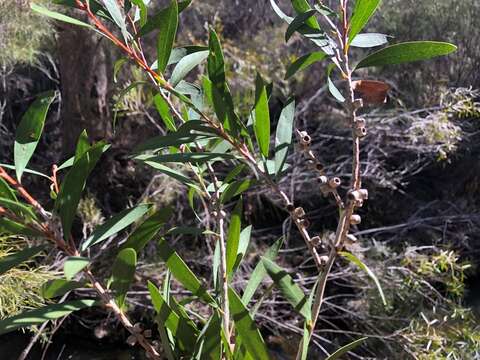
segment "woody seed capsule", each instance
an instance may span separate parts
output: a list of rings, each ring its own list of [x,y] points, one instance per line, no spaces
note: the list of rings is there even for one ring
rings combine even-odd
[[[350,224],[353,225],[357,225],[361,223],[361,219],[360,215],[356,214],[353,214],[350,218]]]
[[[127,338],[126,343],[130,346],[134,346],[136,344],[137,340],[136,336],[135,335],[131,335]]]
[[[321,185],[324,185],[328,183],[328,179],[327,176],[322,176],[318,177],[318,180]]]
[[[321,238],[319,236],[315,236],[310,239],[310,240],[313,246],[319,246],[321,242]]]
[[[355,236],[351,234],[347,234],[346,240],[346,244],[352,244],[357,242],[358,240]]]
[[[356,128],[355,129],[355,135],[360,138],[366,137],[367,133],[366,127],[358,127]]]
[[[322,265],[326,265],[328,261],[329,257],[325,255],[321,256],[320,255],[319,261],[320,259],[320,264]]]
[[[341,182],[340,178],[336,177],[329,179],[328,183],[329,185],[332,189],[336,189],[339,185],[340,187]]]
[[[303,208],[301,207],[299,207],[294,210],[294,216],[299,219],[304,217],[305,216],[305,212]]]

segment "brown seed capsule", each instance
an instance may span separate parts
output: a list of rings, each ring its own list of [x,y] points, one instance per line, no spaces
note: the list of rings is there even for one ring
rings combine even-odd
[[[357,110],[358,110],[364,106],[363,100],[360,98],[358,98],[354,100],[353,105],[356,111]]]
[[[361,223],[361,219],[360,215],[356,214],[353,214],[350,218],[350,224],[353,225],[357,225]]]
[[[143,329],[142,330],[142,326],[141,323],[135,323],[133,327],[133,331],[136,333],[141,333]]]
[[[318,247],[321,243],[321,238],[319,236],[315,236],[310,239],[311,244],[316,247],[317,245]]]
[[[126,343],[130,346],[134,346],[136,344],[137,340],[136,336],[135,335],[131,335],[127,338]]]
[[[368,200],[368,194],[369,194],[367,189],[359,189],[358,191],[360,195],[362,200]]]
[[[294,205],[290,203],[288,204],[287,204],[286,208],[288,212],[293,212],[295,209]]]
[[[301,225],[302,226],[307,229],[310,227],[310,221],[308,219],[304,218],[299,220]]]
[[[358,240],[355,236],[351,234],[347,234],[347,236],[345,242],[345,243],[350,245],[356,243]]]
[[[320,256],[319,259],[320,260],[320,264],[324,266],[325,265],[326,265],[329,259],[330,258],[326,255],[322,255],[324,256]]]
[[[303,208],[301,207],[299,207],[294,210],[294,216],[299,219],[303,218],[305,216],[305,212]]]
[[[367,135],[367,131],[366,127],[358,127],[356,128],[355,129],[355,134],[357,137],[362,138],[366,136]]]
[[[317,179],[321,185],[324,185],[328,183],[328,180],[327,176],[319,176]]]
[[[366,121],[365,118],[357,118],[354,124],[356,128],[363,127],[367,126],[366,125]]]
[[[311,143],[311,138],[308,134],[307,132],[303,131],[299,133],[300,137],[300,143],[305,146],[309,146]]]
[[[144,331],[143,334],[145,338],[151,338],[152,334],[152,330],[148,329]]]
[[[341,182],[340,178],[336,177],[329,179],[328,183],[331,188],[334,189],[338,188],[340,186]]]
[[[321,163],[317,162],[316,165],[316,170],[320,172],[322,172],[324,169],[324,167]]]

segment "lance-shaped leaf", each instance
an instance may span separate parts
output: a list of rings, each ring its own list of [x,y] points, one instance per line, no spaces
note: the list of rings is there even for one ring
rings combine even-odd
[[[131,248],[125,248],[119,252],[117,256],[113,265],[112,271],[111,284],[110,288],[115,292],[115,298],[117,303],[120,308],[122,308],[125,302],[126,294],[134,278],[136,268],[137,260],[137,256],[135,250]]]
[[[225,203],[234,197],[241,194],[242,193],[250,188],[250,186],[254,183],[254,179],[244,179],[242,180],[237,180],[227,185],[221,196],[221,203]]]
[[[333,360],[342,359],[342,356],[346,354],[358,346],[365,341],[368,337],[362,337],[346,345],[345,345],[338,349],[336,351],[326,358],[326,360]]]
[[[368,22],[371,17],[375,12],[382,0],[356,0],[355,5],[352,16],[350,20],[349,42],[352,42],[360,31],[361,31]]]
[[[41,308],[24,312],[18,315],[0,320],[0,335],[22,328],[40,324],[50,320],[54,320],[68,315],[74,311],[93,306],[97,301],[89,299],[87,300],[79,300],[58,304],[49,305]]]
[[[37,146],[43,130],[46,117],[49,108],[55,97],[54,92],[47,92],[37,97],[37,98],[28,109],[22,118],[16,130],[14,148],[14,158],[16,174],[18,181],[20,181],[23,173]]]
[[[331,79],[331,73],[334,68],[335,68],[335,64],[330,64],[327,68],[327,83],[330,94],[338,101],[342,103],[346,101],[344,97],[335,85],[335,84]]]
[[[292,5],[295,10],[298,14],[304,13],[310,10],[311,10],[311,8],[307,0],[291,0]],[[309,18],[306,23],[308,26],[314,29],[320,29],[320,27],[316,18]]]
[[[269,153],[270,133],[270,116],[268,102],[268,98],[265,84],[261,76],[257,73],[256,81],[255,100],[255,109],[254,126],[254,130],[261,152],[266,159]]]
[[[243,229],[240,233],[239,242],[237,251],[236,258],[232,271],[235,272],[237,268],[238,268],[246,253],[249,245],[251,236],[252,226],[250,225]]]
[[[198,331],[193,327],[189,321],[178,314],[168,305],[168,303],[160,293],[157,287],[152,282],[148,281],[148,289],[151,297],[152,303],[157,313],[157,320],[160,326],[164,326],[171,331],[173,337],[179,341],[180,345],[184,351],[193,351],[195,346]]]
[[[282,110],[277,126],[275,140],[275,172],[278,176],[283,171],[284,167],[287,157],[289,148],[292,141],[293,127],[294,120],[295,114],[295,101],[293,98],[289,100]]]
[[[14,191],[13,190],[3,178],[0,178],[0,197],[11,200],[12,201],[17,201],[17,198]]]
[[[149,217],[130,234],[122,249],[131,248],[135,250],[137,254],[141,252],[148,242],[153,238],[169,219],[171,217],[173,209],[168,207],[157,211]]]
[[[81,21],[77,19],[73,18],[57,12],[54,12],[40,5],[34,3],[30,3],[30,8],[34,11],[44,16],[57,20],[75,25],[85,27],[94,30],[95,28],[89,24]]]
[[[187,74],[206,59],[209,55],[209,50],[203,50],[187,55],[181,59],[175,67],[173,71],[169,82],[175,87],[180,81],[184,79]]]
[[[214,311],[212,315],[204,326],[198,337],[196,342],[195,349],[192,359],[196,359],[203,360],[207,359],[216,360],[220,360],[222,356],[222,325],[220,316],[217,311]]]
[[[236,261],[238,248],[239,244],[241,227],[241,219],[243,211],[243,201],[241,197],[237,203],[232,213],[229,227],[226,248],[227,273],[230,277]]]
[[[178,23],[178,16],[179,12],[178,7],[177,0],[171,0],[170,4],[167,8],[165,12],[160,13],[161,15],[158,22],[160,30],[157,43],[157,67],[159,72],[162,73],[164,72],[167,66],[174,43],[177,31]]]
[[[265,343],[248,310],[242,302],[240,298],[230,286],[228,292],[229,305],[237,334],[242,338],[242,345],[255,360],[269,360],[270,358]]]
[[[153,16],[148,19],[145,25],[141,28],[136,37],[141,37],[159,28],[163,19],[166,17],[166,13],[170,12],[170,6],[162,9],[157,13]],[[178,13],[180,13],[188,7],[192,0],[186,0],[182,1],[178,1]]]
[[[12,268],[17,266],[35,256],[45,248],[44,246],[36,246],[34,247],[26,248],[20,251],[10,255],[0,258],[0,275],[4,273]],[[0,227],[1,229],[1,222]]]
[[[138,7],[138,16],[140,21],[140,25],[143,26],[146,24],[147,20],[148,13],[148,9],[144,2],[144,0],[132,0],[130,1]]]
[[[21,218],[25,218],[30,220],[34,220],[38,218],[37,217],[32,207],[28,205],[22,203],[17,200],[13,200],[6,198],[4,198],[0,196],[0,206],[4,208],[8,209],[16,215]]]
[[[351,262],[356,265],[368,275],[374,282],[377,288],[383,303],[386,307],[387,304],[385,296],[380,283],[377,277],[371,269],[353,254],[346,252],[339,252],[339,254]]]
[[[314,14],[316,14],[316,10],[312,9],[310,9],[305,12],[301,13],[294,18],[294,19],[289,25],[286,31],[285,36],[285,41],[288,42],[288,41],[294,33],[311,20],[314,19]],[[312,28],[312,33],[315,29]]]
[[[305,55],[299,58],[292,63],[287,69],[285,79],[287,80],[298,72],[303,70],[315,63],[322,60],[326,57],[326,53],[318,51],[320,52],[313,52]]]
[[[83,257],[73,256],[67,258],[64,263],[63,270],[64,270],[64,274],[67,280],[72,280],[75,275],[86,267],[89,263],[89,259]]]
[[[90,247],[103,241],[119,232],[138,220],[147,213],[151,209],[151,205],[147,204],[143,204],[136,207],[130,209],[126,209],[112,217],[100,226],[96,227],[88,239],[83,243],[81,247],[82,251],[84,251]]]
[[[266,270],[264,266],[263,261],[259,261],[251,275],[242,297],[242,301],[244,304],[248,304],[252,298],[258,287],[261,283],[267,274]],[[263,257],[272,261],[276,258],[281,247],[283,243],[283,236],[273,243],[268,249]]]
[[[390,65],[393,65],[431,59],[435,57],[447,55],[456,51],[457,47],[454,45],[449,43],[432,41],[415,41],[413,42],[408,42],[392,45],[377,51],[369,55],[361,61],[356,67],[356,69],[367,67]]]
[[[119,5],[116,0],[102,0],[102,2],[106,8],[114,22],[120,29],[125,38],[126,38],[128,33],[127,30],[126,25],[125,18],[123,15]]]
[[[356,47],[365,48],[369,48],[383,45],[387,43],[388,43],[388,36],[384,34],[376,33],[366,33],[362,34],[358,34],[355,38],[351,43],[350,45]]]
[[[91,172],[104,151],[105,143],[101,142],[94,145],[74,163],[62,182],[55,204],[58,213],[61,219],[65,239],[69,237],[71,229],[78,205],[88,177]]]
[[[23,235],[29,237],[44,237],[45,235],[44,233],[33,228],[27,226],[23,224],[18,223],[3,217],[0,217],[0,232],[15,235]]]
[[[165,99],[160,95],[162,94],[156,94],[153,98],[154,104],[156,109],[165,125],[166,125],[167,129],[171,131],[175,131],[176,129],[175,122],[173,117],[171,114],[169,106]]]
[[[61,296],[75,289],[85,286],[85,283],[75,281],[71,281],[64,279],[56,279],[54,280],[50,280],[43,284],[41,289],[41,293],[42,297],[46,299],[50,299]]]
[[[269,259],[262,258],[263,264],[267,272],[281,292],[285,298],[295,309],[298,312],[307,320],[311,320],[311,310],[308,302],[308,298],[294,281],[290,275],[286,271]]]
[[[196,164],[201,164],[212,161],[225,160],[233,159],[236,157],[233,154],[217,153],[197,152],[199,153],[178,153],[174,154],[150,155],[139,155],[134,158],[141,161],[147,161],[151,163],[186,163],[188,162]]]
[[[214,302],[213,298],[207,292],[204,286],[178,254],[169,246],[165,239],[160,239],[158,246],[158,254],[165,263],[168,268],[177,281],[179,281],[187,290],[191,291],[194,295],[208,303],[213,304]]]

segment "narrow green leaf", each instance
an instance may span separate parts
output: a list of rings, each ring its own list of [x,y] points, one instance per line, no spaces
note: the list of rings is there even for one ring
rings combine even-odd
[[[146,245],[158,232],[170,218],[174,209],[168,207],[159,210],[149,217],[130,234],[122,249],[131,248],[135,250],[137,254],[141,252]]]
[[[307,23],[311,21],[313,19],[315,19],[314,15],[317,11],[313,9],[311,9],[297,15],[289,25],[286,31],[285,36],[285,41],[288,42],[288,41],[294,33]]]
[[[143,204],[136,207],[130,209],[126,209],[112,217],[103,224],[99,226],[95,229],[87,240],[81,245],[81,250],[84,251],[90,247],[101,242],[114,235],[141,218],[143,216],[151,209],[151,205],[147,204]]]
[[[197,339],[193,356],[194,359],[203,360],[209,359],[210,360],[220,360],[222,357],[222,345],[221,347],[222,339],[221,334],[222,328],[221,319],[217,311],[214,311],[212,315],[204,326]]]
[[[126,63],[128,63],[128,58],[121,58],[116,61],[115,60],[113,71],[113,79],[116,84],[117,82],[117,77],[119,72]],[[143,0],[139,0],[137,1],[141,1]]]
[[[361,60],[356,69],[375,66],[393,65],[430,59],[435,57],[447,55],[456,51],[457,47],[450,43],[430,41],[416,41],[414,42],[408,42],[392,45],[377,51],[369,55],[365,58]]]
[[[178,23],[178,15],[179,13],[177,0],[171,0],[170,4],[162,15],[159,19],[160,32],[158,37],[157,46],[158,72],[163,73],[167,66],[174,43],[177,31]]]
[[[352,42],[360,31],[361,31],[368,22],[372,15],[374,14],[381,2],[381,0],[356,0],[355,5],[352,16],[350,20],[349,42]]]
[[[127,31],[125,19],[119,6],[116,0],[101,0],[104,5],[111,16],[111,17],[116,24],[121,30],[122,33],[126,38],[128,33]]]
[[[29,237],[45,237],[45,234],[39,231],[32,228],[5,218],[0,216],[0,233],[6,233],[14,235],[23,235]]]
[[[61,296],[75,289],[85,286],[85,283],[81,282],[65,280],[66,279],[56,279],[54,280],[50,280],[43,284],[41,289],[41,293],[42,297],[46,299],[50,299]]]
[[[26,248],[20,251],[10,255],[0,258],[0,275],[6,272],[12,268],[17,266],[33,257],[42,251],[46,247],[42,246],[36,246],[34,247]],[[1,227],[1,222],[0,225]]]
[[[261,152],[265,158],[268,158],[269,151],[270,135],[270,115],[269,110],[267,93],[266,89],[265,84],[261,76],[257,73],[256,81],[255,102],[255,107],[254,130]]]
[[[175,87],[181,80],[183,80],[188,73],[205,60],[209,55],[209,50],[203,50],[187,55],[181,59],[175,67],[172,73],[171,77],[169,81],[171,85]]]
[[[293,8],[294,8],[297,13],[298,14],[307,12],[307,11],[311,10],[311,8],[307,0],[291,0]],[[311,18],[305,23],[310,27],[316,29],[320,29],[320,27],[316,18]]]
[[[330,64],[327,68],[327,82],[329,91],[334,98],[338,101],[342,103],[346,101],[344,97],[335,85],[333,81],[331,79],[330,75],[332,71],[335,67],[335,64]]]
[[[383,303],[386,307],[387,304],[386,299],[384,294],[380,283],[378,279],[371,269],[359,259],[354,255],[352,253],[344,252],[339,252],[340,255],[344,257],[348,260],[356,265],[368,275],[374,282],[378,290]]]
[[[131,0],[131,2],[137,6],[139,11],[140,19],[140,24],[142,27],[146,24],[147,20],[148,12],[147,6],[145,4],[143,0]]]
[[[12,201],[17,201],[17,198],[14,191],[13,190],[3,178],[0,178],[0,197],[8,199]]]
[[[352,41],[350,45],[354,47],[367,48],[369,48],[383,45],[387,43],[388,43],[388,36],[384,34],[376,33],[366,33],[362,34],[358,34],[353,41]]]
[[[196,190],[200,191],[199,187],[196,185],[193,179],[185,175],[179,171],[175,170],[154,161],[152,161],[144,160],[145,164],[148,165],[164,174],[165,174],[175,179],[188,186],[194,187]]]
[[[141,161],[147,161],[151,163],[186,163],[188,162],[196,164],[201,164],[212,161],[219,160],[228,160],[236,158],[232,154],[199,152],[200,153],[179,153],[173,154],[151,155],[139,155],[134,158]]]
[[[275,140],[275,172],[277,176],[283,171],[284,167],[288,154],[288,150],[290,146],[292,141],[293,127],[295,115],[295,101],[292,97],[292,99],[288,100],[286,104],[282,110],[277,126]]]
[[[267,274],[266,270],[263,264],[263,261],[259,261],[251,275],[242,297],[242,302],[246,305],[250,302],[258,287],[261,283]],[[268,259],[273,261],[276,257],[283,243],[283,237],[281,237],[272,244],[268,249],[263,257],[263,258]]]
[[[228,201],[234,197],[239,195],[249,189],[254,182],[254,180],[252,179],[245,179],[241,180],[237,180],[229,184],[228,185],[222,193],[221,198],[221,202],[224,203],[228,202]]]
[[[208,303],[212,304],[215,302],[211,296],[207,292],[205,288],[200,281],[181,258],[168,244],[165,239],[160,239],[158,246],[158,253],[161,258],[177,281],[179,281],[187,290],[191,291],[194,295]]]
[[[153,98],[154,104],[156,109],[167,128],[171,131],[175,131],[176,129],[175,122],[173,117],[171,114],[170,109],[168,104],[165,100],[160,94],[156,94]]]
[[[319,51],[317,52],[313,52],[305,55],[299,58],[292,63],[287,69],[285,80],[287,80],[298,72],[303,70],[315,63],[324,59],[327,55],[323,52]]]
[[[237,268],[238,268],[246,253],[250,242],[252,227],[253,226],[249,225],[241,231],[240,236],[239,243],[237,251],[235,263],[233,267],[233,272],[235,272]]]
[[[73,279],[74,276],[85,268],[89,263],[89,259],[87,258],[76,256],[71,256],[73,257],[69,257],[65,260],[63,268],[66,279],[69,280]]]
[[[241,220],[243,212],[243,201],[241,197],[237,203],[232,213],[229,227],[226,248],[227,275],[230,277],[236,261],[239,243],[240,238],[241,224]]]
[[[94,27],[87,23],[83,22],[79,20],[65,15],[57,12],[54,12],[40,5],[36,4],[32,2],[29,7],[34,11],[40,14],[57,20],[75,25],[85,27],[94,30]]]
[[[239,297],[233,289],[229,287],[228,294],[230,309],[233,318],[236,331],[242,339],[242,344],[255,360],[269,360],[270,358],[265,343],[248,310],[244,305]]]
[[[152,301],[152,303],[157,313],[157,320],[160,326],[164,326],[171,331],[174,338],[178,340],[182,348],[191,352],[194,349],[198,332],[190,323],[173,311],[173,309],[169,306],[167,302],[160,293],[158,289],[152,282],[148,281],[147,285]]]
[[[47,175],[37,171],[25,168],[23,172],[42,177],[48,179],[50,179],[51,178]],[[15,170],[15,166],[13,165],[1,163],[0,166],[1,166],[8,169]]]
[[[136,37],[141,37],[159,28],[163,20],[167,15],[166,15],[170,10],[170,6],[160,10],[158,13],[148,19],[145,25],[141,28]],[[183,1],[178,1],[178,13],[180,13],[189,6],[192,0],[185,0]]]
[[[75,162],[65,177],[61,185],[60,190],[55,203],[55,207],[61,219],[65,239],[69,237],[74,218],[76,214],[77,208],[88,177],[91,172],[104,151],[105,143],[99,142],[91,147],[88,151]]]
[[[76,147],[74,159],[74,162],[78,161],[91,147],[86,130],[83,130],[79,136]]]
[[[285,298],[295,309],[298,312],[307,320],[311,320],[311,310],[308,303],[308,298],[287,272],[272,261],[262,257],[263,264],[267,272],[279,289]]]
[[[59,304],[55,304],[32,310],[26,311],[18,315],[0,320],[0,335],[22,328],[43,323],[50,320],[54,320],[69,315],[71,312],[95,305],[96,301],[89,299],[87,300],[79,300],[67,302]]]
[[[30,220],[36,220],[37,218],[32,207],[28,205],[22,203],[17,200],[11,200],[6,198],[0,197],[0,206],[4,208],[8,209],[19,217],[24,218]]]
[[[55,97],[54,92],[47,92],[37,97],[37,98],[28,109],[23,116],[21,121],[17,128],[15,137],[14,150],[14,159],[17,179],[20,181],[23,173],[36,148],[43,130],[46,117],[49,108]]]
[[[118,253],[118,254],[113,265],[112,271],[111,284],[111,288],[115,293],[115,298],[118,305],[121,309],[124,306],[126,294],[134,278],[136,268],[137,260],[137,255],[134,249],[130,248],[125,248]]]
[[[326,360],[332,360],[341,359],[343,355],[344,355],[358,346],[365,341],[368,337],[362,337],[346,345],[345,345],[338,349],[332,354],[328,357],[327,356]]]

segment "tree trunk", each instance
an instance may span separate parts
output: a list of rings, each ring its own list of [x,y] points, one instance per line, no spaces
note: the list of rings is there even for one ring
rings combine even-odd
[[[74,151],[78,137],[83,130],[87,130],[90,139],[96,141],[111,137],[111,124],[109,108],[109,102],[110,86],[108,77],[111,72],[111,62],[104,39],[94,32],[78,27],[63,24],[59,32],[57,45],[58,49],[59,67],[61,83],[62,107],[61,111],[63,143],[63,149],[64,155],[71,155]]]

